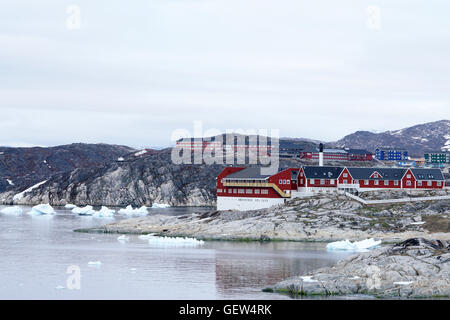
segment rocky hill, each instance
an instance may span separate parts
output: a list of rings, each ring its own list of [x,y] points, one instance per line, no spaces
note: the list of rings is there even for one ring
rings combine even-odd
[[[422,124],[399,130],[382,132],[383,133],[374,133],[366,131],[358,131],[343,138],[335,142],[327,143],[335,147],[364,148],[373,152],[377,147],[394,147],[408,150],[410,155],[415,156],[423,156],[424,152],[431,151],[446,150],[450,150],[450,119]]]
[[[14,192],[0,193],[0,199],[3,203],[28,204],[49,203],[53,205],[63,205],[69,203],[80,205],[96,205],[119,206],[131,205],[136,206],[146,205],[150,206],[154,203],[162,203],[174,206],[205,206],[215,204],[215,178],[223,167],[216,165],[174,165],[170,158],[170,149],[160,151],[144,150],[121,157],[119,161],[115,161],[100,167],[86,168],[78,168],[74,170],[54,175],[45,183],[19,197]]]
[[[48,179],[52,176],[59,173],[72,171],[77,168],[94,168],[115,161],[120,157],[133,151],[133,149],[125,146],[102,144],[84,144],[78,143],[74,144],[45,148],[45,147],[20,148],[6,147],[0,147],[0,192],[11,191],[21,191],[37,183]]]

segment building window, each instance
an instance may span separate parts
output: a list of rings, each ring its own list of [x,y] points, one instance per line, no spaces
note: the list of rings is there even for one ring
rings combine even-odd
[[[263,189],[262,191],[261,189],[261,194],[268,194],[268,190],[267,189]]]
[[[385,180],[384,183],[385,186],[388,186],[389,184],[389,180]]]
[[[314,179],[310,179],[310,184],[314,184],[315,182],[315,180]]]
[[[359,184],[359,180],[355,180],[355,184]]]
[[[217,192],[220,193],[222,192],[222,189],[217,189]]]
[[[399,185],[399,181],[394,181],[394,185],[397,186]]]
[[[321,179],[320,182],[321,185],[324,185],[325,183],[325,179]]]
[[[432,181],[428,181],[428,186],[432,186]]]
[[[253,192],[253,190],[251,189],[246,189],[246,194],[252,194]]]
[[[377,180],[375,180],[374,183],[374,185],[379,185],[379,181]]]
[[[411,177],[410,173],[409,175],[408,173],[407,178],[410,179]]]
[[[286,184],[286,180],[283,180],[283,184]]]
[[[418,186],[422,186],[422,181],[418,181],[417,184]]]
[[[345,173],[344,172],[343,177],[347,178],[345,177],[348,177],[348,175],[349,174]]]
[[[335,180],[334,179],[330,179],[330,184],[333,185],[335,184]]]
[[[442,186],[441,181],[438,181],[437,184],[437,186],[440,186],[438,187]]]
[[[279,183],[280,184],[282,184],[282,180],[280,178]]]
[[[239,189],[238,192],[239,194],[243,194],[244,193],[244,189]]]
[[[290,184],[290,180],[287,180],[287,184]]]
[[[237,193],[237,189],[234,189],[233,192],[234,193],[236,194]]]
[[[303,184],[303,179],[300,179],[300,184]]]
[[[407,181],[406,184],[407,186],[411,186],[411,181]]]
[[[260,194],[260,190],[259,189],[255,189],[254,193],[256,194]]]

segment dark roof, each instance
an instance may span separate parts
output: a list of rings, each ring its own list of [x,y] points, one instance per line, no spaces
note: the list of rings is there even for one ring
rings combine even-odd
[[[417,180],[445,180],[441,170],[436,168],[437,169],[430,169],[412,168],[411,170]]]
[[[342,167],[312,166],[304,166],[303,169],[305,173],[306,178],[315,179],[313,178],[322,179],[337,179],[342,171],[343,169]]]
[[[354,180],[380,180],[376,178],[369,178],[374,172],[378,172],[383,177],[380,179],[391,180],[401,180],[407,169],[401,168],[347,168]]]
[[[223,178],[226,179],[265,179],[271,176],[272,175],[261,175],[261,167],[247,167],[247,168],[231,174]]]

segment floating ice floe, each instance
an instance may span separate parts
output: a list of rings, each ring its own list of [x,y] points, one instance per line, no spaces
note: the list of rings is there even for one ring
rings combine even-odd
[[[145,234],[147,235],[142,235],[138,236],[139,239],[144,240],[149,240],[151,236],[152,237],[155,235],[153,234]]]
[[[59,290],[64,289],[65,289],[65,287],[60,285],[56,286],[55,288]]]
[[[134,208],[130,205],[128,205],[125,209],[123,208],[118,211],[119,214],[134,215],[146,215],[148,214],[147,207],[145,206],[139,207],[141,208],[133,209]]]
[[[78,207],[76,205],[72,204],[66,204],[64,207],[67,209],[72,209]]]
[[[6,207],[0,210],[0,212],[4,214],[17,215],[22,213],[23,211],[21,207],[15,206],[11,206],[13,207]]]
[[[91,261],[87,263],[89,264],[87,265],[95,266],[99,266],[103,263],[100,261]]]
[[[89,205],[88,205],[84,207],[76,207],[72,209],[72,212],[77,214],[80,215],[86,215],[90,216],[94,214],[95,212],[95,210],[93,210],[93,207]]]
[[[364,251],[369,249],[373,249],[379,246],[381,246],[380,245],[382,241],[380,240],[377,241],[372,238],[368,239],[367,239],[360,241],[351,242],[348,240],[338,241],[327,244],[327,250],[331,251],[338,250],[359,251]]]
[[[35,206],[34,206],[28,214],[33,215],[41,215],[50,214],[54,214],[56,213],[53,208],[53,207],[48,204],[40,204]]]
[[[113,217],[115,213],[115,210],[113,209],[109,209],[108,207],[104,206],[102,206],[100,210],[94,212],[93,216],[98,217]]]
[[[178,237],[167,237],[153,236],[148,235],[148,241],[150,245],[162,246],[167,247],[184,247],[188,246],[190,247],[195,246],[199,246],[204,244],[204,241],[195,239],[196,238]]]
[[[122,235],[120,236],[116,239],[120,242],[127,242],[129,241],[129,237],[125,236],[126,235]]]
[[[163,204],[153,203],[152,206],[152,208],[167,208],[171,206],[167,204]]]

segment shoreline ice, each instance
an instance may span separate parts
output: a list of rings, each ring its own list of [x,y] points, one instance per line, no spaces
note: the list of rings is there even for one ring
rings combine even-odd
[[[342,241],[340,241],[332,242],[326,245],[328,251],[338,251],[342,250],[351,251],[365,251],[367,250],[376,248],[380,246],[382,241],[380,240],[377,241],[372,238],[369,239],[367,239],[360,241],[356,241],[352,242],[347,239]]]

